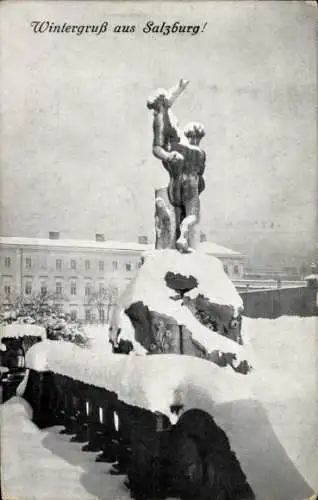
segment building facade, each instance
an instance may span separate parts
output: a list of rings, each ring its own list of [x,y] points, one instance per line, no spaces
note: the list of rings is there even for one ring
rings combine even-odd
[[[200,248],[207,254],[216,257],[223,263],[224,270],[235,284],[236,280],[243,279],[246,257],[241,253],[211,242],[205,241],[201,241]]]
[[[61,311],[70,314],[71,318],[87,322],[108,321],[111,308],[116,304],[119,296],[136,273],[141,264],[142,256],[146,251],[152,249],[153,245],[147,244],[145,239],[140,238],[141,243],[127,243],[111,241],[105,241],[96,234],[96,241],[63,240],[59,238],[57,233],[51,233],[51,237],[47,239],[40,238],[0,237],[0,292],[1,302],[10,305],[16,297],[22,297],[31,301],[34,297],[47,294],[53,297],[56,305]],[[242,277],[244,272],[244,258],[241,254],[212,243],[205,242],[200,244],[205,253],[218,257],[223,263],[225,270],[233,281]]]
[[[150,247],[146,244],[96,241],[87,241],[1,237],[0,242],[0,277],[1,301],[8,302],[18,296],[28,299],[40,294],[48,294],[54,297],[57,307],[70,314],[72,318],[87,321],[95,321],[102,311],[107,313],[140,266],[142,253]]]

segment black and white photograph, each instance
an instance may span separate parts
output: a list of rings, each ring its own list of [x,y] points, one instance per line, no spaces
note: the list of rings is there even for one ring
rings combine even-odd
[[[318,500],[317,319],[318,315],[317,162],[317,1],[300,0],[222,0],[190,1],[4,0],[0,6],[0,338],[1,499],[15,500]]]

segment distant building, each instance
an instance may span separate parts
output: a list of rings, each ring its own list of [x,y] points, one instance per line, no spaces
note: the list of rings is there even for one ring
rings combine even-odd
[[[61,309],[70,314],[75,319],[80,319],[88,322],[96,320],[97,312],[96,301],[103,302],[106,312],[117,300],[118,296],[126,286],[128,281],[133,277],[140,264],[142,253],[150,247],[146,244],[117,242],[113,241],[105,241],[101,234],[96,235],[96,241],[63,240],[58,238],[58,233],[51,234],[49,239],[13,237],[0,237],[0,294],[2,302],[9,302],[16,296],[31,297],[37,294],[44,293],[54,294],[54,299]]]
[[[206,241],[201,235],[201,241],[200,248],[203,249],[206,254],[211,255],[220,259],[223,264],[224,271],[228,274],[232,281],[235,282],[235,280],[243,278],[244,274],[244,265],[246,258],[244,255],[239,252],[230,249],[214,243]]]
[[[118,297],[126,287],[128,282],[132,279],[140,266],[144,252],[153,248],[145,236],[139,238],[139,243],[128,243],[112,241],[105,241],[104,235],[96,234],[95,241],[65,240],[59,238],[59,232],[50,232],[50,238],[0,237],[0,294],[1,302],[9,305],[14,297],[21,296],[32,299],[33,295],[49,293],[54,295],[54,299],[60,310],[70,314],[73,319],[78,319],[88,322],[93,322],[99,320],[107,320],[111,309],[117,302]],[[233,281],[242,278],[244,274],[244,255],[216,244],[205,241],[199,245],[207,254],[217,257],[222,261],[224,269]]]

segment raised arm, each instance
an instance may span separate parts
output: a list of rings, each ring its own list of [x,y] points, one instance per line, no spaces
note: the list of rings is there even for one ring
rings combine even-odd
[[[176,100],[181,94],[189,84],[189,80],[181,79],[180,80],[177,85],[176,85],[167,91],[168,108],[169,107],[173,107],[172,106]]]

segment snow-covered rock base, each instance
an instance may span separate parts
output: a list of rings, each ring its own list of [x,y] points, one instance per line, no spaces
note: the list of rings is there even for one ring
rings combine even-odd
[[[150,354],[164,353],[187,354],[206,358],[222,366],[230,365],[234,368],[234,360],[239,367],[240,362],[247,361],[247,355],[241,335],[241,314],[243,307],[242,301],[233,284],[225,273],[219,260],[198,250],[188,254],[181,254],[174,249],[157,250],[147,254],[137,276],[128,286],[120,301],[119,305],[112,318],[110,327],[112,340],[116,344],[118,337],[125,338],[125,331],[129,332],[127,339],[131,340],[131,331],[133,326],[135,343],[140,345]],[[127,329],[127,317],[131,322]]]

